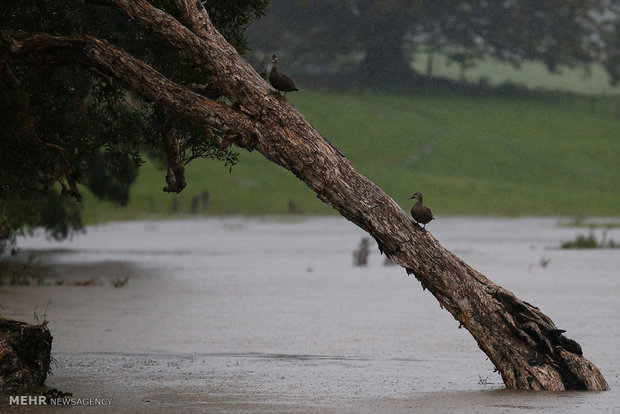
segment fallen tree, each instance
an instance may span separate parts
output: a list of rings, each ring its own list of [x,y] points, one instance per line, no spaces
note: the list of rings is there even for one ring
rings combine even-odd
[[[344,156],[312,127],[291,103],[274,91],[215,29],[201,3],[191,0],[174,0],[180,14],[178,20],[144,0],[97,0],[122,11],[144,30],[156,33],[182,52],[198,66],[212,74],[213,86],[225,99],[215,100],[172,81],[145,63],[106,41],[87,35],[56,36],[44,34],[3,31],[0,40],[0,65],[17,60],[36,66],[79,64],[103,76],[120,79],[132,90],[147,100],[156,103],[170,113],[207,129],[219,132],[212,138],[219,147],[227,148],[233,145],[263,154],[267,159],[289,170],[315,192],[319,198],[375,238],[381,251],[416,277],[473,337],[501,374],[507,388],[546,390],[607,390],[608,385],[596,366],[583,357],[581,348],[536,307],[521,300],[483,276],[441,245],[430,233],[416,226],[398,204],[373,183],[356,171]],[[169,183],[184,183],[183,169],[173,169],[174,178]]]

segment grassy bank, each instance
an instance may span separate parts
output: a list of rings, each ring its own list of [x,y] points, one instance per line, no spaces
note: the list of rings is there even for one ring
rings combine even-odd
[[[414,191],[421,191],[436,214],[511,215],[620,215],[620,116],[617,112],[620,98],[597,98],[541,94],[518,98],[462,96],[435,93],[400,94],[374,91],[341,93],[316,92],[302,88],[301,93],[289,94],[289,98],[318,130],[344,153],[357,169],[376,183],[405,208],[411,205],[407,199]],[[189,214],[192,199],[206,190],[209,194],[208,208],[198,208],[204,214],[287,214],[289,199],[306,213],[329,214],[331,210],[318,201],[313,193],[290,173],[263,159],[260,154],[242,151],[239,164],[230,173],[221,164],[200,160],[194,161],[187,171],[188,186],[181,195],[173,196],[161,192],[165,173],[150,164],[144,166],[132,191],[130,207],[122,209],[86,197],[84,214],[88,222],[170,214],[176,202],[178,214]]]

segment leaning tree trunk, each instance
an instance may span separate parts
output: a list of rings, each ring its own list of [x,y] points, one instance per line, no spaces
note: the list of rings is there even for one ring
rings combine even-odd
[[[77,62],[94,70],[120,79],[141,96],[201,126],[221,130],[225,138],[218,144],[235,145],[262,153],[266,158],[289,170],[316,192],[318,197],[375,238],[381,250],[418,279],[456,319],[470,332],[501,374],[506,387],[514,389],[539,389],[554,390],[577,389],[605,390],[609,387],[598,369],[583,356],[579,345],[565,336],[539,309],[517,298],[510,292],[498,286],[440,245],[432,235],[414,225],[405,212],[377,186],[356,171],[342,154],[317,132],[287,100],[280,97],[236,52],[213,27],[204,8],[195,0],[175,0],[184,24],[143,0],[97,0],[121,9],[143,29],[157,33],[213,75],[215,87],[233,104],[229,105],[213,101],[169,80],[146,64],[104,41],[88,36],[55,36],[5,32],[0,37],[0,55],[5,59],[19,59],[35,65],[50,65]]]

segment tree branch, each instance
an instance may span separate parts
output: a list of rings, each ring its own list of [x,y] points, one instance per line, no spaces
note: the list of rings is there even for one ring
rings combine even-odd
[[[29,34],[3,30],[0,35],[0,54],[5,54],[11,58],[17,58],[35,66],[55,66],[76,63],[108,76],[112,76],[126,83],[128,87],[149,101],[159,103],[169,111],[188,119],[200,126],[220,130],[233,142],[240,147],[251,147],[251,143],[261,126],[242,114],[220,103],[211,100],[171,81],[144,62],[105,41],[88,35],[56,36],[45,34]],[[220,141],[215,141],[216,145],[221,145]]]
[[[166,192],[179,193],[185,188],[186,184],[185,175],[184,177],[185,167],[181,159],[180,137],[178,137],[177,124],[178,120],[168,117],[165,128],[167,129],[164,133],[163,147],[166,154],[168,165],[168,172],[166,179],[168,185],[162,189]]]
[[[93,0],[99,3],[106,4],[117,8],[125,13],[140,27],[160,36],[192,58],[197,65],[214,74],[228,74],[227,80],[215,75],[213,81],[216,89],[235,103],[241,106],[242,110],[259,119],[271,115],[264,112],[267,107],[256,104],[264,102],[272,106],[293,107],[286,101],[277,100],[275,91],[236,51],[217,31],[211,22],[206,11],[200,2],[193,0],[175,0],[176,5],[188,26],[186,27],[173,17],[155,7],[146,0]]]

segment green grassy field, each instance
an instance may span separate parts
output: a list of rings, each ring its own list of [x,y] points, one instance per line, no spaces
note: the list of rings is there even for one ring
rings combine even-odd
[[[371,92],[326,93],[301,89],[301,93],[289,94],[290,99],[316,128],[346,155],[356,169],[376,183],[406,209],[411,205],[407,197],[419,190],[436,215],[523,215],[618,216],[620,211],[620,99],[537,94],[522,98],[461,96],[434,92],[407,94]],[[316,199],[315,194],[289,172],[267,161],[259,153],[240,151],[240,163],[229,173],[222,165],[212,161],[196,160],[189,167],[187,173],[188,186],[181,194],[174,196],[162,192],[165,172],[148,163],[142,168],[137,182],[132,190],[130,207],[122,209],[86,196],[84,214],[86,222],[163,216],[172,212],[173,198],[177,198],[178,214],[189,214],[192,198],[207,190],[210,196],[208,208],[199,210],[201,214],[287,214],[290,199],[307,214],[331,214],[331,210]]]
[[[550,73],[544,64],[536,62],[523,62],[519,68],[492,58],[487,58],[476,62],[475,66],[467,70],[464,77],[467,82],[476,84],[481,80],[492,85],[498,85],[508,81],[514,84],[525,85],[530,88],[541,88],[547,90],[556,90],[569,91],[586,95],[597,95],[620,94],[620,85],[615,87],[610,86],[608,74],[601,66],[595,65],[590,66],[589,73],[582,69],[559,68],[557,72]],[[456,64],[450,64],[445,56],[438,54],[434,56],[433,69],[433,76],[457,80],[461,78],[460,66]],[[426,67],[428,59],[428,55],[422,53],[415,56],[412,66],[418,73],[426,73]]]

